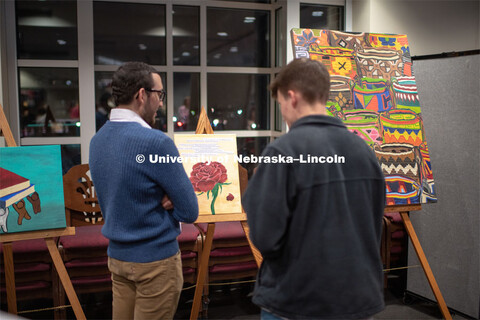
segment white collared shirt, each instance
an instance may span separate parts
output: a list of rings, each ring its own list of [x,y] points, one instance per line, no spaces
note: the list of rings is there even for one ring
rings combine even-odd
[[[113,122],[136,122],[142,125],[143,127],[151,129],[151,126],[147,123],[135,112],[129,109],[121,108],[113,108],[111,111],[109,120]]]

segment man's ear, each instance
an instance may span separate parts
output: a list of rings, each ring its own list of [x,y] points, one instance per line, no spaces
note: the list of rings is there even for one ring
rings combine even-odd
[[[288,90],[287,95],[287,96],[291,101],[292,106],[295,108],[296,108],[298,101],[298,97],[296,92],[292,90]]]
[[[138,106],[145,104],[147,96],[147,93],[144,88],[140,88],[139,90],[134,97],[134,104]]]

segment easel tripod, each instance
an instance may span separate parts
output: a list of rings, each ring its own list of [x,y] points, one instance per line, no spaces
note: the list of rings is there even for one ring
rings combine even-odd
[[[86,318],[65,267],[54,238],[64,236],[75,235],[75,227],[67,227],[63,229],[58,229],[38,231],[33,231],[11,234],[4,234],[0,235],[0,242],[3,246],[4,254],[5,273],[8,311],[13,314],[17,314],[17,305],[14,268],[13,259],[12,242],[25,240],[44,239],[56,270],[71,304],[75,315],[77,319],[86,319]],[[16,144],[9,125],[6,119],[2,106],[0,104],[0,129],[3,133],[8,147],[16,147]]]

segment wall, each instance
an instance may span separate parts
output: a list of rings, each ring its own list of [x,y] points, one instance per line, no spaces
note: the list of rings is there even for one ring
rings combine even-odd
[[[415,72],[434,178],[438,203],[423,205],[421,212],[411,213],[412,222],[445,300],[449,307],[476,318],[480,317],[480,249],[479,180],[480,146],[478,140],[480,136],[480,80],[479,76],[480,66],[480,55],[415,61],[413,67]],[[421,268],[408,269],[407,290],[422,296],[435,300]],[[413,248],[410,244],[408,265],[419,265],[419,263]]]
[[[353,18],[352,21],[352,31],[363,32],[370,32],[370,24],[371,0],[353,0],[352,3]],[[345,30],[349,31],[348,29]]]
[[[416,77],[423,118],[435,181],[438,203],[421,206],[423,210],[411,214],[412,222],[446,302],[449,307],[475,318],[480,316],[480,253],[479,182],[479,146],[480,96],[479,91],[480,55],[471,55],[462,57],[414,61],[413,70]],[[480,49],[480,1],[388,0],[352,0],[353,15],[352,20],[353,31],[407,34],[412,56],[418,56]],[[407,291],[435,300],[422,269],[412,267],[408,270]],[[408,265],[419,265],[414,249],[410,244]]]
[[[412,56],[435,54],[447,52],[475,50],[480,48],[480,26],[479,22],[480,12],[480,0],[447,0],[443,1],[425,0],[414,1],[410,0],[353,0],[352,6],[353,10],[353,31],[401,34],[406,34],[408,37]]]

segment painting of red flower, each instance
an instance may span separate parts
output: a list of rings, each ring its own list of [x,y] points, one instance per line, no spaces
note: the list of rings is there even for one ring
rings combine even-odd
[[[192,167],[192,171],[190,174],[190,180],[196,192],[201,192],[197,195],[199,196],[206,192],[207,192],[207,199],[209,199],[212,194],[212,200],[210,208],[213,215],[215,214],[214,205],[216,199],[218,194],[222,192],[222,186],[231,184],[229,183],[225,183],[227,179],[227,171],[223,164],[219,162],[211,161],[213,162],[201,162],[197,163]]]

